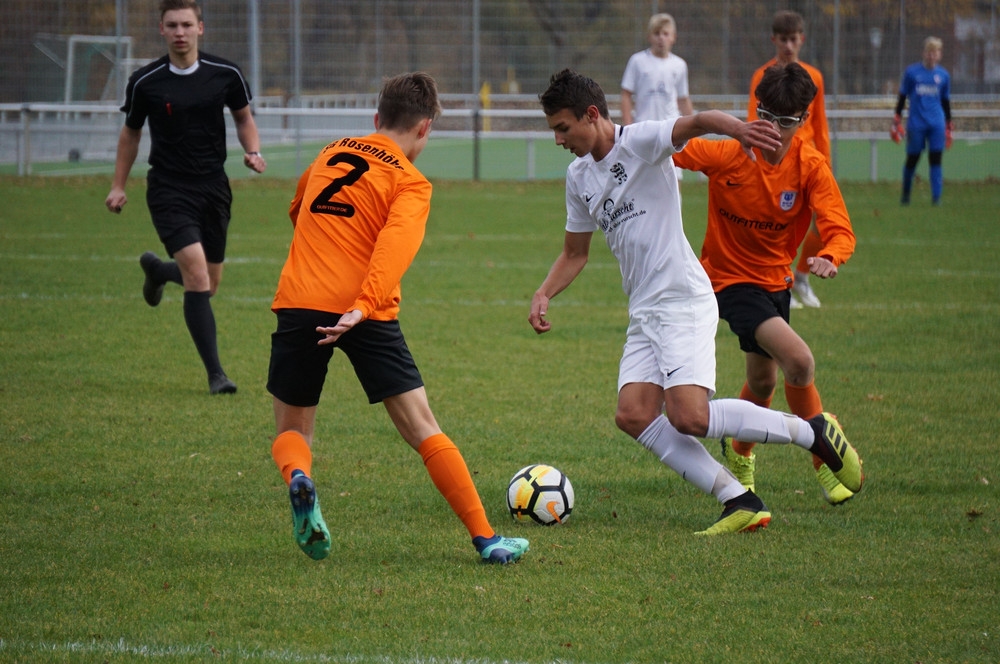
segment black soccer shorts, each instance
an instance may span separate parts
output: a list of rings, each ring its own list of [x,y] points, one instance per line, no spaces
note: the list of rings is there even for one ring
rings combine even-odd
[[[731,330],[739,338],[740,348],[747,353],[754,353],[768,358],[772,357],[756,343],[755,330],[765,321],[774,317],[780,317],[788,323],[790,316],[790,307],[791,293],[790,289],[774,292],[768,292],[759,286],[748,284],[736,284],[716,293],[720,318],[727,321]]]
[[[228,227],[231,215],[232,194],[228,179],[224,174],[220,177],[201,180],[192,180],[173,178],[150,170],[147,176],[147,203],[154,226],[162,243],[171,257],[178,251],[189,245],[201,242],[208,263],[224,263]]]
[[[343,351],[350,361],[370,403],[379,403],[384,399],[422,387],[424,383],[403,337],[398,320],[388,321],[365,320],[340,337],[334,344],[319,345],[318,341],[324,337],[315,328],[334,326],[342,314],[303,309],[283,309],[277,311],[278,326],[273,334],[267,388],[273,396],[292,406],[310,407],[318,404],[330,361],[335,348]]]

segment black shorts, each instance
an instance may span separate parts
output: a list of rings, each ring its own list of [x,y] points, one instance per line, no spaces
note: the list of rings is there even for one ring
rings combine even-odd
[[[789,322],[791,289],[774,292],[769,292],[758,286],[747,284],[738,284],[726,288],[716,294],[720,318],[727,321],[731,330],[739,338],[740,348],[747,353],[754,353],[770,358],[771,356],[756,343],[755,330],[765,321],[774,317],[781,317],[785,322]]]
[[[423,386],[423,381],[403,337],[398,321],[363,321],[343,335],[334,344],[317,345],[322,336],[315,328],[334,326],[342,314],[303,309],[283,309],[276,312],[278,321],[277,330],[273,333],[267,389],[273,396],[292,406],[309,407],[318,405],[330,360],[335,348],[342,350],[351,362],[370,403],[375,404],[388,397],[395,396]]]
[[[207,261],[211,263],[223,263],[225,256],[227,233],[231,212],[232,195],[227,176],[197,180],[173,178],[151,169],[147,176],[147,203],[154,226],[162,243],[170,256],[187,246],[196,243],[202,243]]]

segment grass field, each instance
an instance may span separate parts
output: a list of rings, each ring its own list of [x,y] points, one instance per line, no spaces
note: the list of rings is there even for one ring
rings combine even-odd
[[[402,321],[439,421],[464,452],[493,523],[502,532],[531,538],[531,551],[515,567],[480,566],[465,532],[380,407],[370,407],[343,357],[334,360],[317,421],[315,476],[334,543],[330,559],[314,563],[294,545],[286,490],[269,454],[273,423],[265,382],[273,317],[268,308],[291,233],[285,211],[294,183],[273,178],[237,181],[225,281],[214,303],[223,362],[240,393],[212,398],[182,319],[180,290],[172,285],[156,310],[143,303],[138,254],[159,247],[146,213],[142,180],[130,182],[131,203],[120,217],[103,210],[109,180],[102,178],[0,178],[0,358],[0,662],[244,661],[385,663],[868,662],[1000,662],[1000,330],[999,185],[947,185],[943,207],[931,207],[925,181],[908,208],[899,208],[897,184],[844,186],[858,239],[857,253],[835,281],[815,283],[823,308],[793,312],[793,323],[815,351],[820,392],[864,457],[868,481],[859,497],[837,509],[824,503],[805,452],[789,447],[758,448],[758,490],[775,516],[766,532],[705,540],[691,536],[718,517],[719,507],[614,428],[615,381],[626,316],[617,267],[599,238],[585,272],[549,309],[554,331],[538,338],[526,323],[529,299],[562,245],[562,183],[438,183],[426,242],[404,282]],[[564,469],[576,488],[576,509],[567,525],[550,528],[510,523],[503,505],[506,481],[518,468],[537,461]],[[725,325],[718,332],[719,395],[734,396],[742,384],[743,358]],[[705,185],[685,180],[683,197],[688,234],[699,246],[706,202]]]

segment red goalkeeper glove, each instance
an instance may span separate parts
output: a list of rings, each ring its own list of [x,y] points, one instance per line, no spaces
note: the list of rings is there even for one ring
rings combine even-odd
[[[902,124],[902,120],[900,114],[895,114],[893,124],[890,130],[890,136],[894,143],[898,144],[905,135],[905,130]]]
[[[953,130],[954,126],[953,122],[949,121],[946,125],[945,134],[945,149],[949,149],[952,145],[953,141]]]

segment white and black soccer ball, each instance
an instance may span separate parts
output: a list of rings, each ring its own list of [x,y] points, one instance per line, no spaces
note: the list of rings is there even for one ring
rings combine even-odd
[[[560,471],[552,466],[541,464],[534,464],[521,469],[510,480],[507,492],[507,505],[513,519],[520,521],[529,519],[539,524],[550,525],[565,523],[572,511],[574,503],[574,490],[568,478]]]

